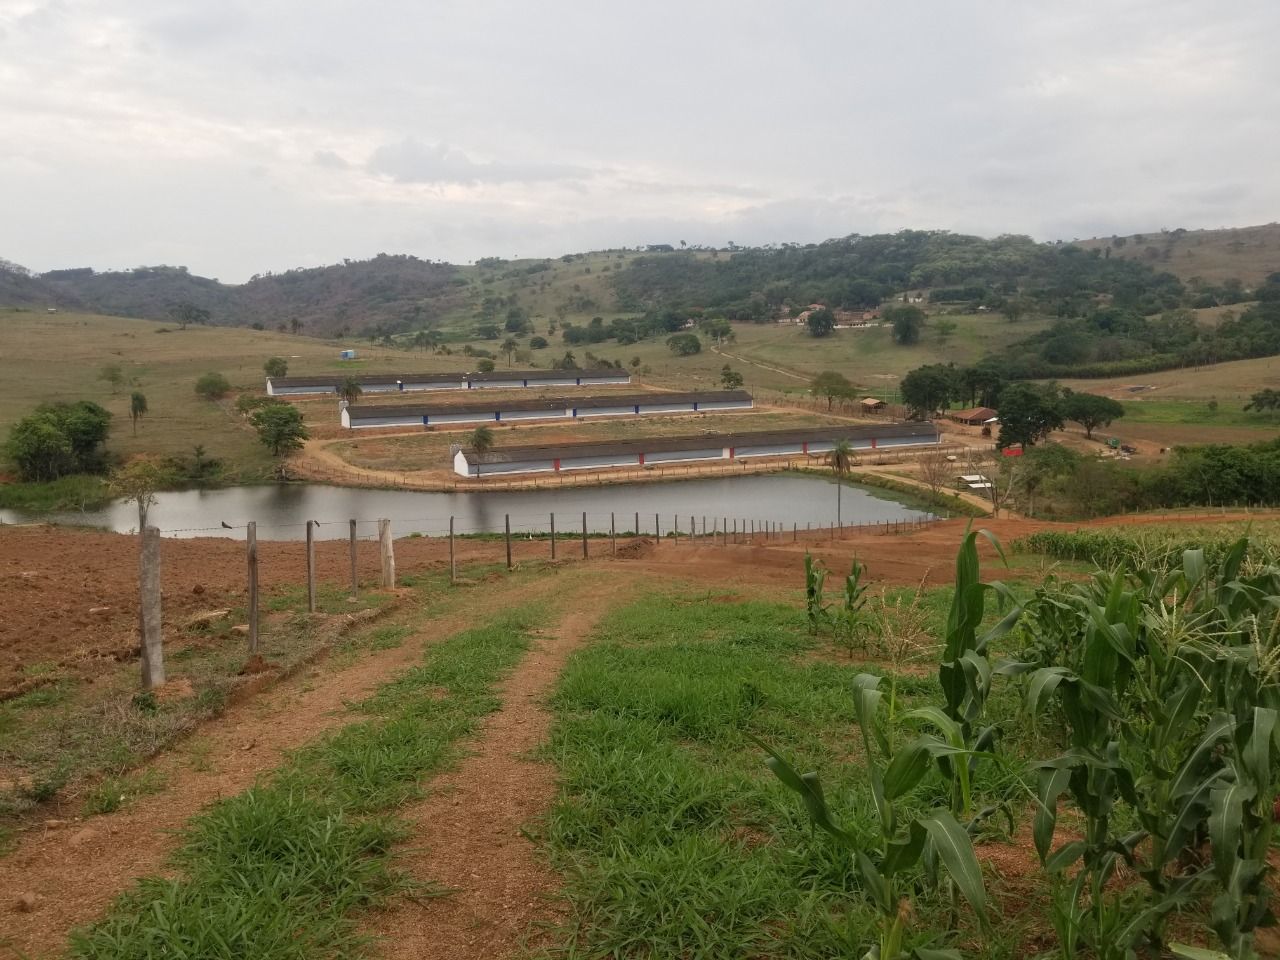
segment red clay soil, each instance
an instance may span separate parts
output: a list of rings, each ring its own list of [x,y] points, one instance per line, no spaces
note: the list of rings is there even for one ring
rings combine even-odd
[[[63,673],[89,679],[118,660],[134,657],[137,644],[137,538],[83,528],[0,527],[0,691],[14,688],[24,679],[24,665],[58,665]],[[163,606],[166,642],[183,639],[178,627],[194,614],[215,609],[243,607],[246,597],[245,547],[242,542],[218,538],[164,539],[161,546]],[[265,595],[305,583],[305,548],[301,542],[259,542],[259,578]],[[407,538],[396,542],[397,572],[403,575],[444,568],[447,564],[447,542],[422,538]],[[346,585],[349,581],[349,555],[346,541],[323,541],[316,544],[319,582]],[[501,563],[504,548],[501,542],[458,540],[459,563],[481,558]],[[358,547],[358,569],[363,583],[377,582],[379,567],[377,543],[362,541]],[[513,545],[516,559],[544,558],[546,545],[517,539]]]
[[[516,956],[538,934],[535,925],[554,919],[559,878],[540,857],[521,829],[550,806],[555,796],[555,768],[531,758],[530,753],[546,739],[552,719],[543,705],[570,654],[584,642],[596,622],[612,603],[625,602],[626,581],[617,575],[594,578],[589,589],[558,596],[558,603],[571,612],[548,633],[543,634],[499,691],[504,705],[483,724],[473,755],[434,783],[429,798],[401,812],[413,827],[414,845],[397,863],[418,881],[443,885],[453,892],[441,898],[401,900],[372,920],[369,932],[381,939],[381,954],[391,960],[473,960]]]
[[[114,897],[127,890],[138,877],[161,873],[185,823],[209,804],[247,789],[259,776],[278,768],[288,753],[348,719],[345,706],[368,695],[381,683],[420,660],[424,648],[469,625],[478,610],[490,608],[501,595],[501,603],[520,603],[561,587],[560,578],[545,578],[511,589],[508,584],[479,586],[458,611],[426,625],[398,648],[371,653],[344,670],[313,669],[235,707],[202,728],[192,741],[146,765],[159,771],[166,785],[161,793],[136,799],[116,813],[80,821],[47,821],[21,835],[16,850],[0,860],[0,958],[51,957],[64,951],[69,930],[99,917]]]
[[[137,644],[137,541],[134,537],[74,528],[0,527],[0,691],[14,688],[25,679],[24,665],[56,664],[72,675],[90,677],[119,658],[132,656]],[[796,586],[799,557],[807,548],[837,571],[847,567],[854,554],[868,565],[871,580],[889,584],[948,583],[956,548],[968,521],[955,520],[908,533],[856,532],[836,541],[817,531],[792,542],[789,534],[722,547],[717,539],[619,541],[619,555],[639,562],[646,570],[705,581]],[[182,638],[174,628],[199,611],[243,605],[245,597],[244,544],[223,538],[165,539],[162,544],[162,582],[167,637]],[[299,542],[261,542],[260,581],[266,594],[305,582],[305,549]],[[1005,544],[1036,530],[1186,521],[1203,523],[1204,518],[1120,517],[1083,524],[983,518],[973,524],[995,532]],[[396,541],[397,569],[402,575],[442,569],[448,564],[445,539],[408,538]],[[317,543],[318,580],[323,584],[345,584],[350,573],[346,542]],[[506,558],[502,541],[458,540],[458,562],[502,563]],[[375,581],[378,574],[377,544],[360,542],[358,567],[364,583]],[[548,558],[547,542],[515,539],[512,546],[516,562]],[[579,556],[576,544],[561,542],[560,556],[570,561]],[[594,540],[592,557],[609,557],[608,541]],[[1254,516],[1213,516],[1217,520],[1258,518]],[[995,554],[983,540],[983,552],[994,560]]]

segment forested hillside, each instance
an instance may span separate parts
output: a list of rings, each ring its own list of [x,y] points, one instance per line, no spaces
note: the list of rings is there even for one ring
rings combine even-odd
[[[126,271],[98,272],[89,267],[51,271],[37,276],[13,265],[0,264],[0,305],[75,308],[113,315],[308,332],[319,336],[403,330],[427,324],[456,306],[460,301],[457,267],[427,262],[411,256],[383,254],[368,260],[261,275],[237,286],[193,274],[183,266],[148,266]]]

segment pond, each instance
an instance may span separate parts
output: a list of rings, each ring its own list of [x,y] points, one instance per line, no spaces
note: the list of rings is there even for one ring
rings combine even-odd
[[[348,536],[350,518],[358,519],[360,536],[369,536],[379,518],[391,519],[394,536],[446,534],[452,516],[458,533],[501,533],[507,514],[513,531],[546,531],[554,511],[558,530],[580,531],[584,511],[591,532],[608,532],[612,513],[619,531],[633,530],[638,513],[641,532],[652,533],[656,513],[665,534],[678,515],[680,530],[687,530],[690,517],[710,530],[723,522],[826,526],[837,521],[837,486],[826,478],[794,475],[767,475],[658,483],[540,490],[437,492],[365,489],[317,485],[270,485],[160,493],[148,521],[173,537],[222,536],[243,539],[246,521],[256,521],[261,540],[304,539],[306,520],[318,521],[317,538],[338,539]],[[846,525],[925,519],[931,515],[888,498],[884,492],[846,484],[840,490],[840,515]],[[116,502],[101,509],[31,516],[0,509],[0,524],[38,520],[135,532],[138,512],[133,504]]]

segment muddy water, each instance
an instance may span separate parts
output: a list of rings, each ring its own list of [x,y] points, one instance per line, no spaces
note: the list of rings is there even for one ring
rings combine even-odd
[[[638,513],[641,532],[652,534],[657,513],[662,534],[670,531],[677,517],[680,531],[687,531],[691,516],[701,530],[704,517],[708,531],[724,522],[791,524],[825,526],[837,520],[837,486],[820,477],[774,475],[554,490],[471,492],[386,491],[315,485],[277,485],[161,493],[148,518],[169,537],[224,536],[243,539],[245,522],[256,520],[260,539],[303,539],[306,520],[320,521],[316,537],[332,540],[349,536],[348,518],[360,520],[359,535],[370,535],[378,518],[390,518],[395,536],[444,534],[453,516],[457,533],[501,532],[508,514],[513,531],[546,531],[553,511],[559,531],[580,531],[584,511],[591,532],[608,532],[612,513],[619,531],[634,529]],[[840,492],[840,511],[844,524],[883,523],[924,518],[930,515],[887,498],[883,492],[847,485]],[[45,520],[131,532],[138,526],[136,506],[117,502],[100,510],[32,516],[0,510],[0,523]]]

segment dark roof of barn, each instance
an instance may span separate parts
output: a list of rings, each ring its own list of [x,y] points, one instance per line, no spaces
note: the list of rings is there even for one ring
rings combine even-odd
[[[749,432],[718,433],[571,444],[503,446],[478,454],[473,448],[462,448],[461,453],[472,463],[504,463],[531,460],[547,460],[660,452],[696,450],[729,447],[743,448],[793,442],[819,442],[844,440],[895,439],[921,437],[938,438],[938,429],[931,421],[866,425],[836,425],[827,427]]]
[[[543,380],[577,378],[587,380],[608,379],[631,376],[624,370],[613,369],[579,370],[553,370],[539,369],[484,372],[467,372],[463,371],[423,373],[373,374],[354,373],[330,376],[300,377],[276,377],[267,379],[276,387],[300,387],[325,386],[340,387],[349,377],[361,384],[378,385],[390,385],[401,381],[415,383],[443,383],[465,381],[482,382],[512,380]]]
[[[471,399],[464,403],[398,404],[374,405],[357,404],[348,408],[351,419],[374,419],[385,416],[429,416],[464,413],[503,412],[522,412],[548,410],[608,408],[640,405],[727,402],[748,402],[752,400],[751,394],[745,391],[709,391],[703,392],[624,394],[524,399],[492,400],[487,401]]]

